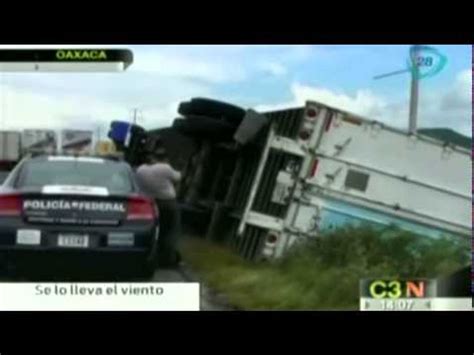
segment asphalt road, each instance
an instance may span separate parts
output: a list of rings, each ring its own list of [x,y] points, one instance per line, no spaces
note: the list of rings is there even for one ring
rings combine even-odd
[[[183,266],[177,269],[165,270],[157,270],[154,275],[151,282],[196,282],[200,283],[201,295],[201,310],[206,311],[219,311],[234,310],[224,299],[205,284],[204,282],[200,281],[198,275],[193,272],[188,266]]]

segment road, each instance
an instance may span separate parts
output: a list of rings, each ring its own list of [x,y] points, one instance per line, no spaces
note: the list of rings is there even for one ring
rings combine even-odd
[[[206,311],[216,311],[235,310],[223,298],[207,286],[204,282],[200,281],[198,276],[187,266],[183,266],[173,270],[157,270],[152,278],[152,282],[199,282],[201,291],[201,310]]]

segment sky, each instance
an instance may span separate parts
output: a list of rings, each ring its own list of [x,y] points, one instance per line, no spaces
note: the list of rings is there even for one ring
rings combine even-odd
[[[148,129],[170,126],[176,117],[179,103],[195,97],[207,97],[262,111],[303,106],[306,100],[317,101],[404,129],[408,126],[410,75],[406,73],[374,81],[374,76],[406,68],[410,45],[231,45],[207,45],[151,46],[122,45],[118,46],[99,46],[103,48],[130,48],[134,54],[134,63],[123,73],[0,73],[0,129],[46,128],[51,129],[87,129],[101,132],[104,138],[112,120],[131,120],[133,108],[138,108],[138,124]],[[447,58],[447,63],[441,72],[420,82],[419,127],[447,127],[472,137],[472,47],[467,45],[431,45]],[[13,48],[0,45],[0,49]]]

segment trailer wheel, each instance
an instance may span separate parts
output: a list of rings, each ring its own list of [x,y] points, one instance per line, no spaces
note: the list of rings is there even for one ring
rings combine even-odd
[[[222,119],[235,125],[239,125],[245,116],[246,112],[243,108],[227,103],[211,99],[203,98],[195,98],[190,101],[181,103],[178,109],[179,113],[185,116],[190,116],[194,115],[201,116],[206,116],[218,119]]]

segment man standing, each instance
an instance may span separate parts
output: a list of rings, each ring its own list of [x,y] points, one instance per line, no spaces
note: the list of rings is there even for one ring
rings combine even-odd
[[[176,199],[175,185],[181,180],[181,173],[173,169],[164,153],[156,155],[149,155],[147,164],[140,165],[137,171],[138,182],[145,193],[156,201],[159,210],[160,218],[160,233],[158,247],[158,265],[168,267],[176,266],[179,261],[179,254],[177,250],[177,243],[180,232],[180,217],[178,205]]]

